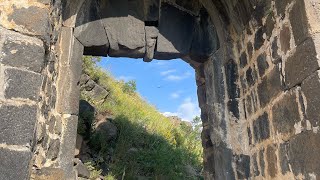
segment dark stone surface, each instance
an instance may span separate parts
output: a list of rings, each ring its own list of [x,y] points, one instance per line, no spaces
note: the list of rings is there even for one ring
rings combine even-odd
[[[235,61],[231,59],[228,62],[225,66],[226,82],[228,91],[229,99],[232,99],[239,98],[239,91],[240,91],[238,86],[237,83],[239,77],[238,74],[238,70],[237,65]]]
[[[279,154],[279,158],[281,169],[282,174],[286,174],[289,170],[290,171],[289,165],[288,152],[288,143],[282,143],[281,145],[280,143]]]
[[[248,62],[247,58],[248,60],[247,55],[244,51],[242,54],[241,52],[240,61],[240,67],[243,68],[248,64]]]
[[[230,100],[229,100],[228,104],[228,108],[229,110],[236,119],[239,119],[240,117],[239,108],[239,104],[238,100],[234,99]]]
[[[274,19],[275,19],[274,16],[274,15],[272,11],[267,17],[265,26],[266,32],[267,40],[269,40],[272,34],[272,32],[275,27],[275,23],[276,23]]]
[[[219,40],[214,26],[206,10],[205,11],[204,9],[200,11],[200,21],[195,21],[195,25],[194,30],[193,37],[191,45],[190,54],[191,59],[197,61],[203,62],[209,58],[212,53],[216,51],[219,47]]]
[[[228,148],[223,145],[221,145],[217,147],[214,147],[214,151],[215,169],[215,179],[235,179],[235,176],[232,165],[233,159],[233,155],[232,150]]]
[[[250,156],[242,154],[238,155],[235,155],[234,160],[235,158],[236,169],[237,175],[239,179],[248,179],[250,175]]]
[[[195,18],[189,14],[178,9],[168,4],[163,3],[161,7],[161,18],[159,24],[159,34],[157,42],[157,50],[155,54],[155,59],[172,59],[181,57],[183,55],[187,55],[190,49],[192,41],[195,23]]]
[[[264,114],[258,117],[253,123],[253,131],[255,143],[258,143],[269,138],[270,137],[270,133],[269,120],[268,115],[269,114],[265,113]]]
[[[159,8],[160,4],[160,0],[147,0],[149,1],[144,1],[144,21],[149,22],[155,22],[159,21],[159,16],[160,16],[159,12],[160,6]]]
[[[73,177],[73,161],[75,149],[77,132],[78,117],[73,115],[69,117],[62,117],[62,120],[64,123],[61,140],[60,150],[59,157],[60,166],[64,171],[67,179]]]
[[[275,1],[275,5],[277,10],[277,14],[282,17],[282,20],[285,16],[285,12],[287,5],[288,5],[293,1],[291,0],[282,0],[280,1]]]
[[[292,28],[293,35],[297,46],[301,44],[309,35],[308,30],[309,26],[307,18],[305,6],[305,2],[303,1],[296,1],[293,6],[292,9],[289,14],[289,17]]]
[[[31,152],[19,151],[14,151],[6,149],[0,148],[0,179],[3,180],[24,180],[29,179],[29,163],[31,159]]]
[[[252,145],[252,140],[253,142],[252,138],[252,134],[250,126],[248,127],[247,128],[248,137],[249,141],[249,145]]]
[[[272,59],[273,57],[272,61],[275,65],[276,64],[280,62],[281,62],[281,57],[278,53],[278,44],[277,46],[278,37],[275,37],[273,41],[271,46],[272,54]]]
[[[48,150],[46,154],[46,158],[53,160],[54,160],[58,157],[60,145],[60,140],[58,139],[51,139],[49,145]]]
[[[260,47],[264,44],[264,40],[263,36],[264,32],[264,28],[262,27],[260,27],[257,31],[255,35],[254,44],[254,49],[256,50],[260,49]]]
[[[12,106],[6,105],[2,105],[0,108],[1,125],[0,128],[0,143],[5,143],[11,145],[31,145],[34,138],[34,131],[35,125],[37,118],[37,107],[35,106],[31,106],[23,105],[19,107]]]
[[[249,57],[249,62],[251,60],[253,53],[253,46],[251,42],[248,42],[247,45],[247,50]]]
[[[285,82],[289,89],[290,88],[301,83],[303,80],[309,76],[318,69],[319,69],[319,64],[316,51],[314,42],[313,42],[312,38],[309,38],[306,40],[297,47],[295,53],[289,57],[285,63]]]
[[[266,15],[270,13],[272,7],[271,6],[271,0],[262,0],[264,1],[256,0],[251,0],[252,5],[255,6],[255,9],[253,13],[253,17],[260,26],[262,25],[262,18]]]
[[[39,39],[31,39],[33,38],[23,36],[19,34],[13,33],[11,33],[6,36],[2,49],[2,52],[0,56],[0,61],[2,64],[14,67],[23,68],[36,72],[40,72],[42,69],[44,65],[45,57],[45,51],[44,47],[42,43]],[[33,41],[38,42],[33,44],[29,41]],[[1,32],[2,31],[4,29],[0,28]]]
[[[146,53],[144,59],[145,62],[149,62],[153,59],[156,46],[157,40],[158,35],[159,31],[157,28],[158,27],[151,26],[147,26],[145,27],[146,39]]]
[[[320,105],[319,107],[320,101],[320,90],[319,92],[320,86],[320,71],[316,71],[316,72],[304,81],[303,80],[302,87],[302,91],[304,95],[307,102],[306,105],[306,117],[310,122],[313,127],[319,126],[320,118]]]
[[[259,160],[260,166],[261,174],[264,178],[265,174],[265,166],[264,153],[264,149],[261,149],[259,152]]]
[[[249,67],[246,72],[246,76],[247,82],[249,87],[255,84],[255,83],[257,79],[257,76],[256,78],[254,71],[256,71],[251,68],[253,67]]]
[[[233,10],[235,13],[237,18],[243,26],[247,25],[247,24],[251,18],[252,13],[254,9],[253,9],[252,5],[249,0],[244,0],[242,1],[238,1],[235,5]]]
[[[272,99],[276,97],[284,88],[284,86],[282,85],[279,68],[278,66],[275,66],[272,71],[263,78],[261,83],[258,86],[258,94],[260,99],[260,103],[261,107],[265,107],[271,100]]]
[[[246,106],[246,111],[249,118],[252,113],[253,113],[254,109],[252,106],[253,106],[252,97],[251,95],[248,95],[245,100]]]
[[[290,26],[284,25],[281,30],[280,33],[280,37],[281,51],[283,51],[285,53],[290,50],[290,45],[291,33],[289,27]]]
[[[8,18],[9,21],[13,21],[15,24],[23,27],[33,34],[43,36],[48,36],[49,28],[49,13],[47,9],[34,6],[29,6],[31,7],[25,8],[24,7],[17,9],[15,7],[13,12]]]
[[[42,82],[43,77],[39,74],[21,70],[8,68],[9,69],[5,69],[5,80],[7,84],[6,86],[5,93],[5,97],[9,99],[14,98],[21,98],[28,99],[36,101],[38,101],[38,99]]]
[[[144,8],[143,1],[137,0],[109,0],[105,1],[99,1],[98,6],[99,16],[106,31],[108,39],[110,44],[109,55],[113,57],[122,57],[124,56],[134,58],[143,58],[145,53],[145,37]]]
[[[296,175],[301,174],[306,175],[310,173],[314,173],[317,178],[320,174],[320,150],[319,152],[320,146],[320,134],[317,134],[310,131],[306,131],[293,137],[289,142],[288,147],[288,152],[289,160],[292,170],[292,172]]]
[[[295,123],[299,122],[300,120],[299,109],[298,104],[296,101],[296,93],[291,91],[286,94],[285,95],[279,102],[272,107],[273,119],[273,125],[276,132],[287,134],[288,133],[293,135],[295,133],[295,129],[294,127]]]
[[[276,150],[274,146],[275,145],[269,145],[267,148],[266,152],[266,156],[268,165],[268,174],[273,178],[275,178],[276,175],[278,170],[277,165],[277,161]]]
[[[109,43],[107,35],[105,30],[100,19],[99,18],[97,11],[97,4],[95,0],[86,0],[82,5],[78,13],[75,26],[76,26],[74,30],[74,36],[80,41],[82,45],[86,47],[99,46],[105,46],[106,51],[104,52],[106,56],[108,52]]]
[[[257,64],[260,77],[262,77],[265,73],[265,72],[269,67],[269,65],[266,58],[266,54],[264,53],[262,54],[260,54],[257,58]]]
[[[253,176],[259,176],[260,174],[259,168],[258,165],[257,157],[257,153],[254,153],[252,157],[252,162],[253,172]]]

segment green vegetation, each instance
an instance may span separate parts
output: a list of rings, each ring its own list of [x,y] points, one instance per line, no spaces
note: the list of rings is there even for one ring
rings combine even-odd
[[[99,112],[110,112],[115,117],[112,122],[117,126],[118,132],[118,137],[114,142],[108,143],[100,137],[93,136],[89,137],[91,146],[104,160],[106,156],[112,155],[109,165],[109,174],[104,178],[109,179],[168,179],[172,180],[177,179],[203,179],[200,175],[202,170],[202,151],[200,135],[201,123],[200,118],[196,117],[193,123],[193,127],[185,123],[175,124],[170,120],[157,111],[155,107],[147,103],[136,91],[136,83],[133,81],[125,82],[116,80],[107,72],[96,66],[96,63],[100,58],[84,57],[84,64],[83,62],[84,73],[88,74],[93,80],[110,91],[107,101],[100,103],[95,102],[89,97],[85,97],[82,93],[82,98],[95,106]],[[98,164],[87,162],[86,164],[91,171],[92,179],[98,177],[101,172]],[[80,113],[80,121],[92,122],[93,114],[87,113]],[[78,128],[84,129],[82,126]]]

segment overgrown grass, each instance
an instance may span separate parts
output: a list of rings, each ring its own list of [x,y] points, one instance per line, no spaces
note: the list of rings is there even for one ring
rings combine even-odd
[[[199,132],[194,130],[190,127],[183,125],[176,125],[170,120],[158,112],[156,108],[145,101],[140,95],[135,92],[129,91],[125,82],[115,80],[109,73],[96,66],[97,59],[90,57],[84,57],[83,70],[87,74],[96,82],[110,91],[110,95],[108,96],[108,100],[101,104],[94,102],[88,97],[81,97],[95,105],[98,110],[102,112],[107,110],[115,116],[114,122],[118,129],[119,133],[116,142],[113,146],[114,150],[110,167],[111,174],[109,178],[114,177],[117,179],[136,179],[139,177],[146,177],[152,179],[201,179],[200,176],[192,176],[186,171],[186,166],[191,166],[199,173],[202,169],[202,152],[201,141],[199,138]]]

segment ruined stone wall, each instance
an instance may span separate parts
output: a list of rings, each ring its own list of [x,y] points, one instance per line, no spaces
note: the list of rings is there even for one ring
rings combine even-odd
[[[319,37],[319,23],[314,21],[319,18],[319,2],[306,0],[296,0],[274,1],[268,0],[266,1],[244,1],[222,2],[219,11],[225,30],[223,35],[225,39],[221,49],[216,52],[213,57],[197,70],[199,104],[202,110],[202,118],[204,122],[203,143],[205,150],[205,166],[207,179],[234,179],[263,178],[270,179],[274,178],[283,179],[316,179],[320,176],[319,153],[319,99],[319,54],[320,50]],[[206,3],[210,8],[210,2],[202,1]],[[224,11],[229,13],[223,15]]]
[[[128,4],[128,0],[118,1],[110,6],[107,0],[52,1],[48,0],[0,0],[0,179],[28,179],[51,173],[60,178],[75,179],[76,173],[73,169],[73,160],[76,135],[79,95],[79,83],[81,72],[81,58],[83,54],[94,55],[138,57],[150,62],[151,58],[162,59],[182,58],[196,69],[199,104],[202,110],[203,130],[202,136],[204,151],[205,179],[316,179],[320,176],[319,155],[320,143],[319,129],[320,75],[319,69],[320,35],[320,4],[315,0],[242,0],[213,0],[188,1],[168,0],[159,1],[153,0]]]

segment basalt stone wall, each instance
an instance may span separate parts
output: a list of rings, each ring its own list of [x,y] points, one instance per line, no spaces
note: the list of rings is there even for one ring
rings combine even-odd
[[[220,26],[216,22],[215,27],[222,27],[219,38],[222,43],[220,49],[213,54],[212,58],[197,69],[198,94],[204,128],[202,136],[205,155],[205,174],[207,179],[274,179],[318,179],[320,175],[319,152],[319,107],[320,95],[318,90],[319,86],[319,62],[320,44],[319,23],[314,21],[320,18],[319,2],[306,0],[264,1],[251,1],[213,1],[214,3],[207,1],[203,1],[208,8],[216,8],[220,13]]]
[[[197,1],[161,0],[77,0],[73,1],[27,0],[1,0],[0,6],[0,179],[34,179],[54,177],[60,179],[75,179],[77,175],[73,167],[73,161],[76,137],[81,69],[81,58],[83,54],[90,55],[142,58],[147,62],[153,59],[166,59],[181,58],[195,68],[199,102],[203,124],[202,138],[204,150],[204,175],[206,179],[317,179],[320,175],[319,153],[320,147],[319,125],[320,83],[319,61],[320,43],[320,3],[314,0],[242,0],[201,0]]]

